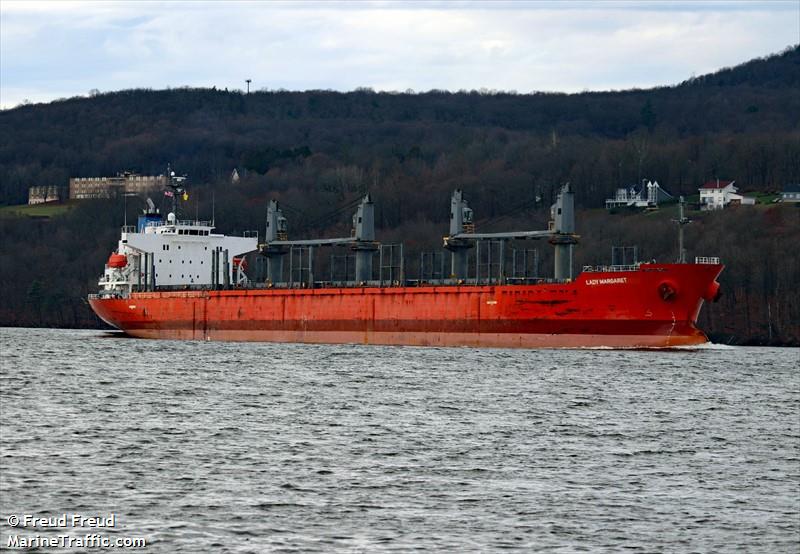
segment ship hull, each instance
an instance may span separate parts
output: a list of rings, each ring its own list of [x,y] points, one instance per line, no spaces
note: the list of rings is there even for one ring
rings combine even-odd
[[[405,332],[391,333],[372,332],[364,333],[333,331],[310,332],[306,331],[270,331],[216,330],[204,336],[207,341],[266,342],[320,344],[364,344],[406,346],[496,348],[611,348],[615,349],[636,348],[669,348],[704,344],[709,340],[701,330],[693,329],[688,333],[643,335],[639,334],[621,335],[577,334],[526,334],[514,335],[495,333],[439,333],[431,332],[409,333]],[[183,340],[203,340],[203,336],[187,330],[131,330],[126,333],[137,338]]]
[[[218,291],[175,291],[134,293],[126,298],[90,297],[90,305],[104,321],[134,337],[160,339],[320,343],[350,343],[396,345],[525,348],[570,348],[593,347],[628,348],[658,348],[703,344],[708,337],[695,325],[703,302],[713,299],[719,289],[716,280],[723,266],[686,264],[643,264],[638,271],[583,273],[571,283],[526,285],[385,287],[301,289],[241,289]]]

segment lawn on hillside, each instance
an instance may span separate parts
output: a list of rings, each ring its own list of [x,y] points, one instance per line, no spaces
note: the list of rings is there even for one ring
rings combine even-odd
[[[47,217],[51,217],[65,213],[75,206],[68,202],[66,203],[52,203],[29,205],[22,205],[0,206],[0,217],[5,216],[10,216]]]

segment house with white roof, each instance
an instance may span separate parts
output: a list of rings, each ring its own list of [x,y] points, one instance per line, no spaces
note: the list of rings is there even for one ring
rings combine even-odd
[[[738,189],[735,185],[735,181],[727,181],[716,179],[717,180],[707,182],[699,189],[701,210],[711,210],[722,209],[726,206],[732,203],[736,203],[744,205],[755,205],[755,199],[737,194]]]

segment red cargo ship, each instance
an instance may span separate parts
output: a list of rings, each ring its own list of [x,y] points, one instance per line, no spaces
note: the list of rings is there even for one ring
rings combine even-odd
[[[627,266],[587,267],[574,279],[570,277],[572,247],[576,242],[572,192],[565,186],[552,210],[554,220],[549,230],[482,234],[473,232],[471,212],[457,190],[452,202],[450,235],[445,238],[445,246],[452,254],[450,279],[404,279],[401,260],[394,273],[382,260],[380,278],[373,281],[372,255],[385,252],[374,240],[372,202],[365,197],[354,217],[353,237],[289,242],[286,237],[286,223],[275,201],[269,205],[266,242],[259,245],[256,237],[230,237],[213,233],[212,223],[177,220],[172,212],[164,223],[153,211],[140,217],[138,228],[124,228],[118,250],[108,261],[99,294],[89,296],[90,305],[102,320],[134,337],[168,339],[493,347],[584,347],[651,348],[702,344],[709,339],[695,324],[704,301],[714,301],[719,293],[717,278],[723,267],[716,258],[698,258],[694,264],[635,263]],[[467,276],[467,252],[482,241],[526,240],[547,238],[555,248],[555,279],[505,277],[502,263],[498,274]],[[355,280],[347,282],[314,281],[313,248],[344,243],[355,252]],[[243,255],[256,251],[267,263],[267,278],[254,282],[247,277]],[[307,254],[307,265],[289,268],[289,279],[284,281],[283,260],[288,253],[292,265],[296,248]]]

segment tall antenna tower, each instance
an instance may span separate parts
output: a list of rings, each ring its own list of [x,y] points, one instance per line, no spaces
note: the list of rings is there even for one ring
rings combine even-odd
[[[247,94],[249,94],[250,90],[250,84],[252,80],[250,79],[246,79],[247,87]]]

